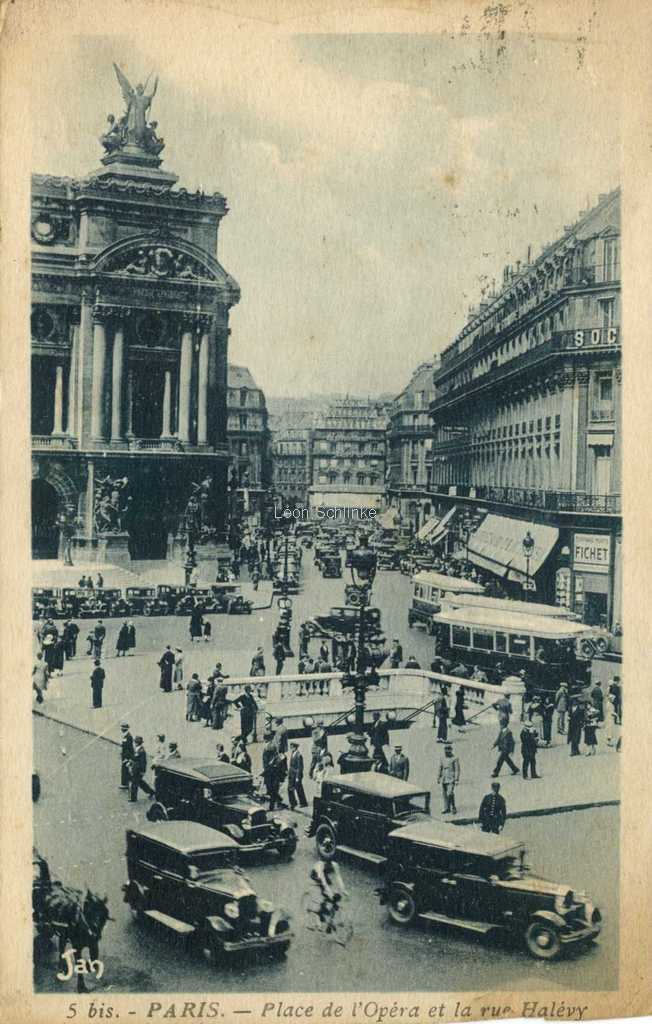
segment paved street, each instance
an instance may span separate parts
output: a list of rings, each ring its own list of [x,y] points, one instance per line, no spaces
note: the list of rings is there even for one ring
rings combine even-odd
[[[52,681],[42,712],[94,732],[118,739],[120,721],[127,717],[134,733],[143,734],[147,750],[153,750],[158,731],[177,741],[185,754],[212,754],[219,735],[197,723],[185,723],[186,696],[182,691],[162,695],[158,685],[159,672],[156,663],[166,643],[185,648],[185,680],[196,670],[202,678],[219,659],[225,672],[233,676],[248,674],[251,655],[259,643],[265,647],[268,673],[272,671],[271,636],[279,615],[276,606],[258,609],[250,616],[212,616],[213,643],[189,645],[186,617],[135,618],[138,637],[137,656],[116,660],[113,653],[120,620],[107,620],[104,709],[90,710],[90,658],[84,657],[85,643],[77,644],[82,657],[67,665],[64,677]],[[511,777],[504,769],[502,784],[510,812],[617,800],[619,796],[619,756],[607,746],[601,733],[598,757],[569,759],[565,739],[554,735],[554,747],[539,752],[538,769],[543,779],[530,782]],[[496,758],[491,749],[497,728],[494,711],[485,711],[463,734],[451,726],[450,733],[460,759],[462,774],[456,805],[461,818],[475,817]],[[407,628],[407,612],[411,596],[411,581],[397,572],[379,572],[374,583],[373,602],[381,609],[383,626],[388,638],[400,637],[406,658],[412,652],[423,667],[430,666],[433,642],[423,630]],[[393,742],[401,742],[411,761],[411,780],[434,792],[433,811],[439,813],[440,795],[434,784],[441,750],[433,735],[431,714],[421,716],[410,729],[394,732]],[[326,612],[331,605],[343,604],[343,580],[324,580],[312,564],[311,551],[304,554],[304,579],[301,593],[295,598],[292,637],[295,642],[299,624],[310,615]],[[343,734],[332,738],[329,748],[336,754],[347,745]],[[225,731],[227,739],[238,729],[238,716],[228,719]],[[260,745],[252,746],[254,769],[259,767]],[[258,604],[269,604],[270,594],[258,591]],[[309,740],[301,741],[304,758],[309,757]],[[296,671],[296,658],[285,663],[288,672]],[[81,640],[93,621],[82,622]],[[483,706],[472,705],[469,715]]]
[[[532,864],[541,875],[590,893],[604,912],[605,924],[599,945],[552,965],[533,961],[521,949],[502,944],[477,942],[464,934],[421,927],[400,931],[390,925],[374,894],[376,874],[347,860],[342,864],[345,881],[351,893],[356,932],[347,950],[326,942],[321,935],[306,930],[299,905],[315,855],[313,841],[302,836],[295,859],[287,865],[269,861],[246,870],[258,894],[280,902],[292,913],[295,938],[285,962],[255,964],[228,970],[213,970],[167,931],[133,924],[119,887],[125,882],[124,829],[144,820],[145,799],[133,808],[117,788],[118,752],[111,744],[41,719],[35,719],[35,757],[42,773],[43,791],[34,813],[36,847],[50,862],[54,875],[72,885],[92,887],[108,894],[111,913],[116,920],[107,924],[100,952],[107,968],[102,984],[114,991],[237,991],[245,986],[251,991],[361,991],[523,989],[610,989],[617,985],[618,808],[605,808],[508,822],[509,834],[528,843]],[[58,991],[54,950],[50,961],[37,967],[35,981],[37,991]]]

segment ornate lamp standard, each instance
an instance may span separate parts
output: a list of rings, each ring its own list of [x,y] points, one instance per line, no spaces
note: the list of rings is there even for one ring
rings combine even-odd
[[[532,588],[530,577],[530,561],[534,552],[535,542],[529,530],[528,530],[523,538],[522,545],[523,552],[526,562],[526,580],[525,584],[526,600],[529,600],[529,595]]]
[[[190,586],[192,575],[197,565],[196,544],[200,535],[199,520],[199,503],[193,495],[189,500],[184,515],[184,520],[186,539],[186,550],[185,561],[183,567],[186,587]]]
[[[465,562],[467,566],[469,563],[469,550],[470,538],[472,531],[472,523],[468,516],[465,516],[460,526],[459,532],[459,536],[465,547]]]
[[[369,771],[373,762],[368,752],[364,728],[364,717],[366,698],[366,692],[369,682],[367,671],[370,667],[365,645],[366,635],[365,631],[366,619],[365,610],[370,603],[371,591],[376,572],[377,558],[376,553],[369,549],[367,536],[361,535],[358,546],[351,554],[351,572],[352,584],[349,595],[349,601],[358,605],[359,610],[357,643],[355,653],[354,671],[348,670],[342,681],[343,688],[353,688],[355,697],[355,709],[354,730],[347,737],[349,748],[340,759],[341,773]]]

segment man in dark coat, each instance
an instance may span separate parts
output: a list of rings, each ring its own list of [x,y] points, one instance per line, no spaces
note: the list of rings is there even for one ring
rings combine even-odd
[[[390,654],[390,667],[395,669],[400,667],[403,657],[403,650],[398,638],[394,638],[392,642],[392,648]]]
[[[489,832],[497,834],[503,829],[506,818],[506,804],[505,800],[500,793],[500,785],[497,783],[492,783],[491,788],[491,793],[487,794],[482,800],[479,811],[479,820],[483,832]]]
[[[536,770],[536,755],[538,747],[538,735],[535,729],[530,725],[525,725],[520,734],[522,761],[522,774],[524,779],[528,779],[528,769],[532,779],[540,778]]]
[[[136,802],[138,789],[140,788],[151,797],[154,797],[154,790],[144,778],[147,766],[147,760],[142,737],[137,735],[134,739],[134,744],[133,755],[129,766],[130,782],[129,802]]]
[[[160,670],[160,689],[165,692],[171,692],[172,688],[172,680],[175,658],[170,646],[168,645],[165,650],[158,663]]]
[[[104,669],[101,668],[100,660],[96,658],[94,662],[94,668],[90,678],[92,691],[92,705],[93,709],[97,709],[102,708],[102,694],[105,677]]]
[[[251,685],[247,684],[244,691],[234,702],[235,706],[239,708],[240,712],[240,735],[242,740],[246,743],[249,735],[253,732],[253,741],[256,742],[256,721],[258,706],[253,694]]]
[[[276,665],[276,675],[282,674],[285,658],[285,649],[284,645],[280,639],[276,640],[273,650],[273,654]]]
[[[497,777],[503,764],[507,763],[511,770],[513,775],[518,775],[519,771],[511,757],[515,747],[514,737],[508,725],[504,725],[501,729],[492,747],[499,749],[499,756],[492,777]]]
[[[75,622],[68,621],[64,624],[63,633],[66,659],[69,660],[76,656],[76,650],[77,640],[79,633],[79,628]]]
[[[299,806],[304,807],[308,806],[303,785],[304,765],[303,757],[301,753],[297,742],[293,741],[290,744],[290,752],[288,768],[288,799],[291,810],[295,808],[298,800]]]
[[[269,807],[270,811],[274,810],[280,803],[279,787],[281,781],[279,752],[272,732],[267,732],[264,737],[265,741],[262,754],[263,779],[270,802]]]
[[[570,709],[568,724],[568,734],[567,739],[570,745],[570,756],[579,756],[580,752],[579,746],[581,738],[584,721],[584,708],[581,702],[575,700]]]
[[[129,621],[127,624],[128,632],[128,643],[129,655],[132,656],[136,646],[136,630],[133,622]]]
[[[410,765],[409,759],[402,751],[402,746],[396,745],[394,748],[394,753],[391,758],[389,764],[389,773],[390,775],[407,782],[409,777]]]
[[[94,650],[96,658],[100,659],[102,655],[102,649],[106,634],[106,630],[102,620],[98,620],[97,624],[93,630],[94,640]]]
[[[130,774],[129,767],[134,755],[134,741],[127,722],[122,722],[120,727],[121,731],[121,779],[119,788],[123,789],[127,789],[130,781]]]
[[[386,722],[382,720],[379,710],[372,712],[372,723],[368,732],[372,747],[372,756],[375,763],[379,766],[376,770],[386,771],[388,766],[387,759],[383,748],[390,743],[389,731]]]

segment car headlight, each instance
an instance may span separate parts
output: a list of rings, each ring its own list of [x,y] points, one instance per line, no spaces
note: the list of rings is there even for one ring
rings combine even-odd
[[[249,817],[248,817],[244,819],[243,819],[241,823],[243,830],[247,830],[251,828],[251,821]]]
[[[224,908],[224,912],[227,917],[233,920],[238,918],[239,914],[239,907],[238,903],[234,901],[230,901],[225,904]]]
[[[273,817],[271,820],[273,824],[280,828],[281,827],[283,826],[284,822],[278,817]]]
[[[572,907],[574,900],[574,894],[572,890],[568,890],[565,894],[558,895],[555,899],[555,909],[557,913],[563,916]]]

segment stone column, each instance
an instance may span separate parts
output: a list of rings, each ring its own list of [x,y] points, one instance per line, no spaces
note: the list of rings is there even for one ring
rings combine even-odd
[[[207,414],[208,380],[209,340],[208,332],[204,332],[201,336],[199,352],[198,373],[198,395],[197,444],[207,444]]]
[[[171,437],[171,371],[166,368],[165,373],[163,401],[162,418],[162,427],[161,438],[163,439]]]
[[[126,386],[126,436],[129,441],[134,438],[133,428],[133,369],[129,368],[127,373]]]
[[[93,311],[93,354],[92,377],[91,406],[91,440],[102,440],[104,436],[104,422],[103,411],[105,384],[106,350],[106,336],[104,319],[105,315],[101,308],[95,307]]]
[[[56,364],[55,386],[54,399],[54,416],[53,435],[61,435],[63,432],[63,364]]]
[[[115,326],[113,342],[112,379],[111,430],[111,441],[118,441],[122,439],[122,399],[123,377],[124,343],[124,327],[122,321],[118,320]]]
[[[77,409],[77,370],[79,358],[79,310],[75,309],[71,315],[71,354],[68,373],[68,399],[67,422],[67,434],[73,437],[77,435],[77,425],[76,421]]]
[[[184,320],[184,328],[181,341],[179,372],[178,425],[178,437],[180,441],[188,443],[190,437],[190,419],[191,393],[193,332],[188,326],[188,322]]]

